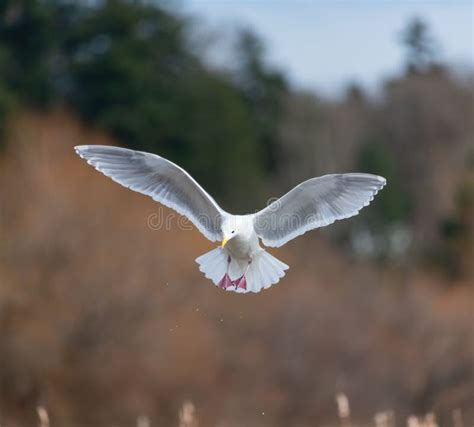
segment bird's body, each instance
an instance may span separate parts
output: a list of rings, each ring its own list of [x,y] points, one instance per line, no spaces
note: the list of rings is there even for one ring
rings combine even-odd
[[[93,145],[75,147],[77,153],[95,168],[123,186],[146,195],[184,215],[211,241],[222,241],[222,245],[195,259],[201,271],[220,288],[241,293],[258,292],[279,281],[289,267],[271,255],[259,245],[261,240],[265,246],[279,247],[309,230],[329,225],[335,221],[357,215],[360,209],[368,205],[375,195],[385,184],[385,179],[374,175],[357,173],[328,175],[307,180],[259,212],[247,215],[233,215],[223,210],[187,172],[173,163],[157,155],[116,147]]]
[[[238,292],[258,292],[262,289],[267,288],[276,283],[283,277],[288,266],[271,255],[260,246],[259,239],[254,226],[255,215],[237,215],[225,214],[222,225],[224,235],[235,236],[230,238],[225,238],[221,246],[196,259],[201,271],[221,289],[232,290]]]

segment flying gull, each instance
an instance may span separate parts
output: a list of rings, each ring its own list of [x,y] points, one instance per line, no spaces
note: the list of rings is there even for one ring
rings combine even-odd
[[[223,210],[216,202],[185,170],[168,160],[157,155],[118,147],[97,145],[83,145],[75,147],[77,154],[102,173],[123,186],[148,196],[188,218],[208,240],[221,242],[220,246],[197,258],[200,271],[219,288],[240,293],[259,292],[280,281],[289,267],[268,253],[260,244],[270,247],[279,247],[310,230],[329,225],[336,221],[357,215],[361,209],[369,204],[387,182],[383,177],[361,173],[333,174],[310,179],[298,185],[286,194],[255,214],[233,215]]]

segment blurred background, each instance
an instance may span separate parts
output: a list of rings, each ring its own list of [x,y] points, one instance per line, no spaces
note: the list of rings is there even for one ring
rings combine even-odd
[[[474,419],[474,103],[473,1],[253,1],[1,0],[0,11],[0,426],[14,427],[37,425],[36,407],[47,407],[52,427],[133,426],[139,417],[140,426],[196,426],[192,417],[177,419],[183,402],[192,402],[200,426],[238,427],[338,426],[337,396],[343,422],[367,427],[388,413],[391,425],[405,426],[408,416],[434,412],[440,425],[472,426]],[[157,153],[185,167],[228,211],[252,213],[305,179],[327,173],[359,171],[384,175],[389,183],[372,205],[357,217],[301,237],[273,253],[291,267],[282,283],[255,296],[221,292],[200,274],[193,259],[214,247],[196,231],[179,230],[174,217],[170,230],[150,228],[149,221],[161,208],[151,200],[122,188],[87,166],[72,150],[76,144],[113,144]],[[344,407],[344,395],[350,400],[350,417]]]

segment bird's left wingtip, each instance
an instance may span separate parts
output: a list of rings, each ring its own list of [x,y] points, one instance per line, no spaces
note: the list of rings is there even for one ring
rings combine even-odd
[[[387,182],[386,178],[385,178],[381,176],[377,176],[378,180],[380,181],[382,189],[386,184],[387,184]]]

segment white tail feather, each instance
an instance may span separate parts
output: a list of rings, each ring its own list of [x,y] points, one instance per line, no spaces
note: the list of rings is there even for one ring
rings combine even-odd
[[[206,278],[210,279],[214,284],[218,284],[218,283],[226,272],[227,266],[227,255],[222,248],[218,247],[218,248],[204,254],[196,259],[196,262],[200,265],[199,269],[204,273]]]
[[[236,280],[244,275],[246,279],[246,289],[231,286],[226,289],[240,293],[254,292],[256,293],[268,288],[279,281],[285,275],[285,271],[290,267],[274,257],[263,249],[258,252],[252,260],[250,264],[247,261],[230,258],[230,265],[229,262],[229,254],[223,249],[219,247],[195,259],[199,266],[200,271],[217,286],[226,273],[227,273],[232,281]]]

